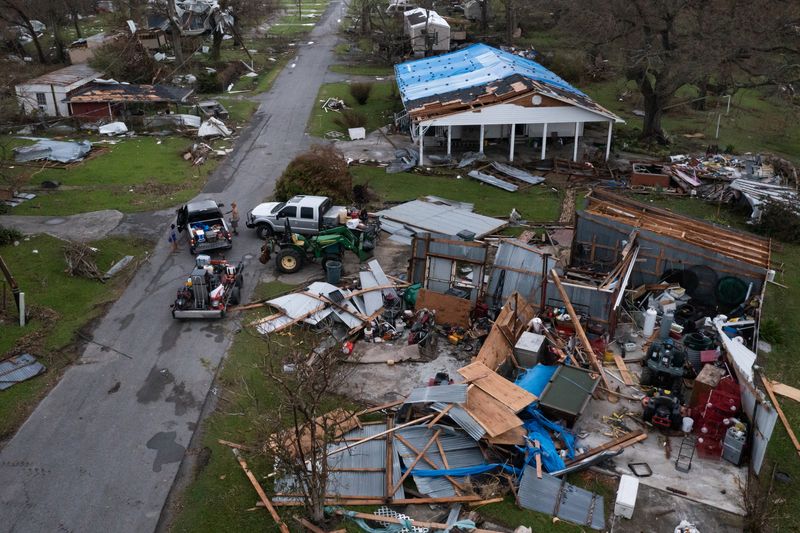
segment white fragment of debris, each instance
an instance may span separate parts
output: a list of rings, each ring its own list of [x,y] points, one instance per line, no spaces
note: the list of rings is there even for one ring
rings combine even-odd
[[[258,76],[259,75],[255,72],[249,72],[245,74],[244,73],[243,77],[248,78],[254,78]]]
[[[32,252],[33,254],[37,254],[39,253],[38,249],[33,249]]]

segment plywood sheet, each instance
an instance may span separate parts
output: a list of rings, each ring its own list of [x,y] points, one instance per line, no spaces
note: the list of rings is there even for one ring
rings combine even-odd
[[[462,377],[503,404],[515,413],[520,411],[535,401],[537,397],[496,373],[481,362],[477,361],[458,370]]]
[[[420,289],[417,298],[416,305],[416,309],[425,308],[436,311],[436,320],[437,324],[448,324],[466,328],[470,325],[469,318],[472,307],[471,301],[451,295],[442,294],[426,289]]]
[[[776,381],[770,381],[773,391],[778,394],[794,400],[795,401],[800,402],[800,390],[791,386],[780,383]]]
[[[503,404],[481,389],[476,386],[471,386],[468,391],[467,404],[464,406],[467,411],[486,431],[490,437],[496,437],[515,428],[523,425],[523,421]]]
[[[527,432],[522,426],[516,427],[506,432],[495,437],[490,437],[487,439],[490,444],[495,445],[524,445]]]

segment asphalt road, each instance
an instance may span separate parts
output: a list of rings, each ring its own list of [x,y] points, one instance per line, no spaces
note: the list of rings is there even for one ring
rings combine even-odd
[[[231,318],[216,322],[177,322],[170,317],[169,305],[193,261],[187,250],[170,255],[165,233],[149,262],[142,267],[124,293],[93,331],[96,344],[87,345],[79,362],[71,367],[0,454],[0,532],[145,532],[154,530],[186,449],[199,420],[202,405],[209,393],[216,369],[230,345],[233,330],[238,326]],[[338,21],[344,9],[341,0],[333,0],[322,20],[298,51],[297,59],[284,70],[268,93],[261,96],[261,107],[232,154],[211,179],[201,196],[226,203],[237,201],[242,215],[268,195],[288,161],[310,144],[304,130],[319,87],[333,55]],[[259,243],[251,231],[244,230],[227,257],[247,260],[245,288],[249,291],[264,267],[252,258],[258,254]],[[164,228],[171,220],[163,214],[144,218]]]

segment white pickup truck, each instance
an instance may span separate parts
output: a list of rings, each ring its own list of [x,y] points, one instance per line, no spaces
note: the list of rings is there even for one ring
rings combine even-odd
[[[245,223],[248,228],[255,229],[259,238],[266,239],[284,231],[286,218],[288,219],[293,232],[305,235],[314,235],[325,229],[343,225],[347,219],[347,208],[343,206],[334,206],[331,200],[324,196],[315,196],[297,195],[285,202],[268,202],[260,204],[246,214]]]

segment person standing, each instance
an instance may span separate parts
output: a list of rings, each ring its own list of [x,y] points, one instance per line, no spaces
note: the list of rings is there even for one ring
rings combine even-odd
[[[231,211],[229,211],[230,217],[230,221],[233,232],[234,235],[238,235],[239,211],[236,202],[231,202]]]
[[[170,242],[172,249],[172,253],[176,253],[178,250],[178,238],[175,224],[171,224],[168,242]]]

